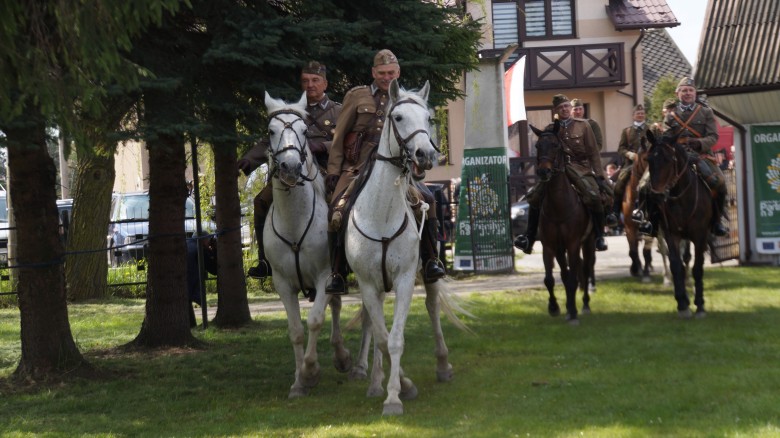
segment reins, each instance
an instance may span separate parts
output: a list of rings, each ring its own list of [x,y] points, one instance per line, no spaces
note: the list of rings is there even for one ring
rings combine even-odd
[[[283,125],[283,132],[290,129],[295,135],[298,145],[302,145],[306,142],[305,131],[303,140],[293,129],[293,125],[300,120],[308,130],[308,125],[306,125],[304,117],[301,113],[291,109],[282,109],[269,114],[269,121],[275,119],[279,120]],[[280,149],[273,151],[271,158],[272,163],[271,178],[278,178],[279,172],[279,168],[278,155],[291,150],[298,151],[301,163],[307,163],[308,156],[307,149],[302,146],[299,148],[293,145],[289,145],[285,147],[281,147],[282,137],[280,132],[279,141],[276,146]],[[300,175],[300,180],[295,185],[301,185],[305,182],[312,182],[316,177],[316,172],[314,177],[310,177],[308,173]],[[297,118],[290,122],[286,122],[277,116],[287,114],[296,116]],[[310,170],[307,165],[307,173]],[[291,187],[287,183],[286,186]]]

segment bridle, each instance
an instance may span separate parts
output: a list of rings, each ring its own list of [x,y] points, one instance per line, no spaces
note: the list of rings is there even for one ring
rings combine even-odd
[[[401,169],[404,176],[409,172],[409,168],[408,164],[412,162],[411,152],[407,146],[410,141],[418,134],[424,134],[428,136],[429,141],[434,149],[438,152],[440,151],[431,138],[429,132],[425,129],[420,128],[414,131],[405,137],[402,137],[392,116],[393,111],[399,106],[405,104],[414,104],[422,107],[427,110],[426,107],[413,99],[408,98],[394,103],[388,112],[388,116],[386,119],[389,123],[396,141],[401,151],[401,155],[394,157],[387,157],[380,154],[375,155],[377,160],[388,162]]]
[[[294,130],[293,125],[297,122],[301,122],[307,128],[303,115],[297,111],[289,109],[282,109],[269,114],[269,122],[275,119],[283,124],[282,132],[279,133],[279,141],[276,146],[277,150],[274,151],[273,144],[271,150],[272,154],[270,158],[272,163],[271,178],[279,178],[279,165],[278,156],[281,154],[291,150],[298,151],[301,163],[307,163],[308,152],[304,145],[306,141],[305,133],[302,140],[300,135]],[[297,142],[297,146],[291,144],[281,148],[282,137],[282,133],[287,130],[291,130],[295,135]],[[301,185],[306,181],[310,182],[315,179],[318,169],[315,169],[315,175],[311,177],[308,173],[300,175],[300,180],[295,185]],[[279,115],[287,114],[297,116],[294,120],[288,122],[281,119]]]
[[[663,195],[664,200],[672,200],[680,198],[693,185],[689,182],[675,197],[670,196],[671,190],[677,186],[683,176],[688,170],[688,160],[686,159],[684,163],[680,164],[680,160],[678,160],[678,154],[675,146],[664,143],[660,143],[651,145],[651,149],[657,147],[662,147],[672,152],[672,161],[674,169],[674,176],[670,181],[665,183],[663,191],[657,191],[653,189],[651,184],[650,190],[652,194],[659,195]]]
[[[564,156],[562,148],[556,134],[554,132],[546,131],[540,134],[536,145],[538,153],[540,140],[545,137],[552,137],[553,146],[548,149],[553,149],[553,154],[547,155],[537,155],[537,167],[540,171],[539,164],[545,162],[551,163],[550,169],[553,177],[558,172],[562,170],[566,160],[560,159]]]

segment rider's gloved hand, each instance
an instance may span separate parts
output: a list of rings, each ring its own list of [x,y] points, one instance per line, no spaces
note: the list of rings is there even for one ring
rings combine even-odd
[[[328,192],[333,192],[335,189],[337,184],[340,177],[339,175],[327,175],[325,178],[325,185]]]
[[[237,160],[237,167],[239,171],[241,171],[247,176],[251,173],[250,169],[251,165],[248,159],[244,158]]]

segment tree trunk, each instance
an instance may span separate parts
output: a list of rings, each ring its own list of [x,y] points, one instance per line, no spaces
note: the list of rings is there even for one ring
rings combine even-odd
[[[149,244],[145,318],[139,334],[129,345],[139,347],[184,346],[194,346],[199,344],[190,331],[189,318],[189,300],[186,289],[186,247],[184,222],[187,191],[185,181],[185,147],[183,134],[168,129],[145,135],[149,151],[150,171]],[[170,116],[181,111],[171,93],[147,90],[144,99],[147,125],[161,126],[162,121],[167,121],[170,127]]]
[[[4,128],[9,144],[10,191],[15,213],[17,232],[18,297],[21,323],[21,360],[13,375],[18,379],[38,380],[61,376],[66,373],[70,375],[87,375],[93,371],[91,365],[83,358],[74,341],[69,325],[62,261],[64,250],[58,233],[58,212],[56,204],[56,168],[53,160],[47,151],[45,125],[42,116],[34,111],[28,111],[19,119],[24,120],[24,126],[19,125]]]
[[[73,209],[67,245],[68,253],[77,253],[66,258],[65,269],[66,281],[69,299],[76,301],[107,296],[107,255],[105,251],[95,251],[106,247],[106,237],[109,221],[112,188],[115,180],[114,148],[105,143],[95,145],[94,151],[83,152],[79,157],[75,184]]]
[[[236,162],[237,158],[236,145],[232,144],[215,144],[213,148],[215,163],[216,222],[218,230],[224,230],[224,234],[220,235],[218,239],[218,252],[219,270],[217,278],[218,300],[217,312],[213,322],[216,326],[225,327],[235,327],[242,326],[251,321],[251,316],[248,303],[241,245],[241,232],[240,201],[237,189],[237,181]]]

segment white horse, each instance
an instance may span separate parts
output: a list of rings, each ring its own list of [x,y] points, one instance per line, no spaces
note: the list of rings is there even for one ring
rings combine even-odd
[[[363,323],[370,323],[375,345],[374,364],[368,396],[382,394],[381,383],[384,378],[381,355],[390,360],[390,373],[387,383],[387,397],[384,403],[383,415],[398,415],[403,413],[402,399],[414,399],[418,391],[411,380],[404,376],[400,363],[404,345],[404,328],[409,311],[417,272],[420,268],[419,235],[407,195],[412,175],[431,168],[437,153],[430,136],[430,114],[427,102],[429,82],[418,93],[401,90],[396,80],[390,84],[388,109],[374,164],[349,213],[345,239],[347,260],[358,281],[364,307],[370,318]],[[430,293],[426,303],[430,312],[435,311],[438,367],[448,379],[451,375],[451,367],[447,361],[447,353],[438,323],[438,298]],[[392,328],[388,335],[383,309],[385,295],[391,290],[396,292]],[[425,289],[437,293],[439,281]],[[361,361],[367,345],[365,336]]]
[[[285,307],[288,319],[289,336],[293,346],[296,366],[295,379],[289,393],[290,398],[307,395],[309,390],[319,382],[320,372],[316,345],[318,336],[324,324],[326,307],[330,303],[332,314],[331,343],[334,349],[334,365],[339,372],[347,372],[351,367],[351,354],[344,346],[340,325],[341,297],[324,294],[325,284],[331,271],[327,240],[327,208],[323,178],[306,142],[306,97],[305,92],[298,103],[291,104],[270,97],[266,92],[265,101],[269,118],[269,172],[273,189],[273,202],[263,230],[266,254],[272,269],[273,284]],[[307,319],[309,334],[308,343],[304,352],[304,334],[298,296],[299,291],[314,302]]]

